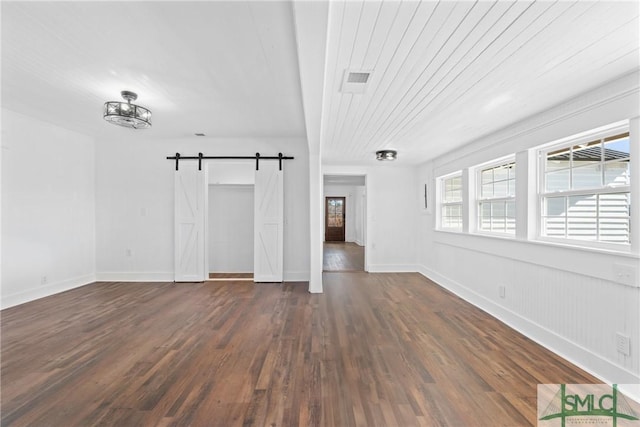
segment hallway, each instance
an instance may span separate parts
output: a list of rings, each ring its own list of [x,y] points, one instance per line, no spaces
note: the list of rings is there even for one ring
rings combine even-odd
[[[352,242],[325,242],[323,249],[323,271],[364,271],[364,247]]]

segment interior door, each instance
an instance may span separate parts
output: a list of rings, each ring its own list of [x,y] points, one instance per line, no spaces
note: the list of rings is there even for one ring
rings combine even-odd
[[[206,274],[206,268],[205,261],[206,253],[205,218],[206,188],[205,171],[199,171],[195,162],[182,162],[178,171],[175,171],[175,282],[201,282],[205,280]]]
[[[255,179],[254,194],[255,198],[254,209],[254,282],[283,282],[283,216],[284,204],[283,171],[279,170],[278,162],[262,161],[259,165],[259,169],[255,173]]]
[[[325,197],[325,241],[336,241],[345,242],[345,197]]]

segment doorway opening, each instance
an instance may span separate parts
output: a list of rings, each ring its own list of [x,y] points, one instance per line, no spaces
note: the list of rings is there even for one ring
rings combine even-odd
[[[253,280],[254,246],[254,185],[244,184],[227,185],[219,184],[209,184],[208,237],[209,254],[208,265],[208,280]]]
[[[252,163],[248,162],[218,162],[208,164],[208,200],[207,233],[208,259],[207,280],[212,281],[220,280],[253,281],[254,272],[254,202],[255,176]]]
[[[324,193],[324,210],[323,271],[366,271],[366,177],[362,175],[325,175],[323,183]]]
[[[220,185],[253,185],[254,204],[253,213],[253,282],[283,282],[284,228],[284,174],[280,162],[261,162],[253,168],[252,163],[234,164],[226,163],[226,169],[221,162],[212,169],[212,163],[205,161],[206,169],[201,171],[201,162],[187,163],[176,169],[174,177],[175,207],[174,225],[175,237],[175,262],[174,277],[175,282],[201,282],[206,280],[209,275],[209,247],[208,243],[209,213],[209,184]],[[224,172],[232,172],[222,181],[217,178]],[[287,157],[266,157],[267,160],[280,160]],[[242,180],[245,173],[253,181],[247,182]]]

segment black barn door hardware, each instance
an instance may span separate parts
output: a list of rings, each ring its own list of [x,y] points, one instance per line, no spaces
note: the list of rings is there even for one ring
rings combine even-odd
[[[255,159],[256,163],[256,170],[259,170],[259,162],[266,160],[279,160],[279,170],[282,170],[282,160],[292,160],[295,158],[291,156],[285,156],[281,153],[278,153],[278,156],[261,156],[260,153],[256,153],[255,156],[204,156],[203,153],[198,153],[198,156],[181,156],[179,152],[174,155],[165,158],[169,160],[175,160],[175,170],[179,171],[179,162],[187,160],[198,160],[198,170],[202,170],[202,160],[216,159],[231,160]]]

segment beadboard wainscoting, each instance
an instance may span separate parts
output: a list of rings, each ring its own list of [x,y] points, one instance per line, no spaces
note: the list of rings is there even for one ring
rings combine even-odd
[[[616,331],[637,340],[640,333],[640,324],[629,320],[638,317],[638,293],[640,289],[602,279],[532,263],[510,259],[443,243],[435,243],[433,266],[419,268],[422,274],[497,318],[530,338],[605,381],[611,383],[629,384],[640,383],[638,357],[621,355],[616,348]],[[500,297],[500,287],[504,287],[504,297]]]

